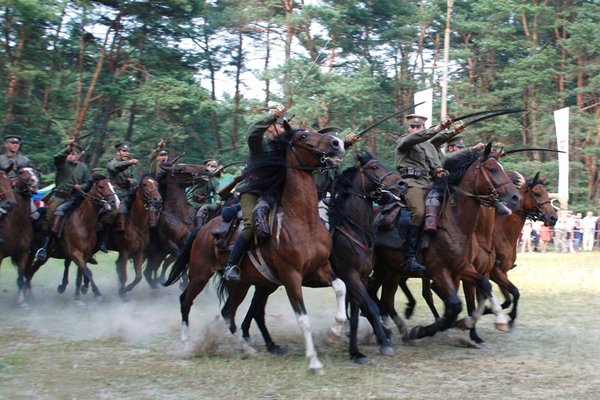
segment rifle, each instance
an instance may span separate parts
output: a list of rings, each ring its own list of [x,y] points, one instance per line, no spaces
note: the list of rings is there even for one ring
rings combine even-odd
[[[235,187],[239,182],[243,180],[244,176],[242,175],[236,175],[231,182],[217,192],[218,195],[223,199],[227,199],[231,197],[232,196],[232,192]]]

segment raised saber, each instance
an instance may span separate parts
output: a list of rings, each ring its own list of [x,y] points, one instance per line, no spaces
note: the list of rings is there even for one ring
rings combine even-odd
[[[374,128],[393,117],[394,117],[412,108],[414,108],[426,102],[424,101],[417,104],[405,107],[400,110],[397,111],[392,114],[385,117],[377,121],[366,128],[359,132],[356,136],[360,137],[366,133],[370,130]]]

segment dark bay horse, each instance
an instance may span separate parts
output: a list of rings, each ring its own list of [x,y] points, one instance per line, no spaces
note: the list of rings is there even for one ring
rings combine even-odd
[[[165,258],[169,255],[178,256],[185,243],[185,239],[194,226],[194,222],[188,215],[188,205],[184,188],[203,182],[207,182],[208,178],[206,166],[193,164],[162,164],[161,169],[166,172],[159,174],[158,178],[160,191],[163,201],[163,205],[160,211],[158,225],[151,233],[150,244],[146,250],[147,264],[144,270],[144,275],[151,287],[156,288],[162,279],[167,265]],[[157,277],[158,269],[164,261],[161,277]]]
[[[515,208],[520,200],[520,195],[498,160],[502,152],[491,152],[491,142],[482,153],[466,152],[458,156],[446,159],[445,168],[451,172],[447,179],[448,192],[441,210],[437,231],[431,236],[428,247],[422,251],[422,258],[427,268],[427,274],[432,280],[438,294],[444,302],[444,314],[433,323],[427,326],[417,326],[412,329],[409,336],[412,340],[434,335],[453,326],[462,308],[461,302],[457,294],[457,290],[460,280],[468,280],[476,283],[487,297],[491,296],[491,285],[488,279],[478,273],[471,263],[469,248],[479,215],[481,203],[494,205],[499,213],[508,213],[507,205],[511,208]],[[401,250],[376,246],[375,253],[376,257],[374,279],[379,280],[375,284],[382,287],[381,304],[389,313],[397,315],[394,309],[394,298],[405,257]]]
[[[90,188],[87,192],[80,191],[79,195],[83,198],[76,208],[65,214],[62,227],[49,248],[49,256],[54,258],[65,259],[65,274],[63,278],[62,291],[60,285],[58,290],[61,294],[66,284],[66,275],[68,271],[68,263],[74,261],[78,268],[78,282],[75,293],[75,300],[79,299],[81,288],[81,276],[90,282],[96,300],[102,300],[102,294],[94,281],[92,272],[86,264],[96,250],[98,241],[97,232],[97,225],[99,217],[103,212],[108,212],[118,207],[119,200],[110,181],[102,175],[93,175]],[[29,286],[35,273],[46,261],[33,260],[27,272],[27,282]]]
[[[124,231],[118,232],[113,229],[110,242],[109,248],[118,252],[118,257],[115,263],[119,282],[119,295],[123,298],[142,280],[142,267],[146,248],[150,242],[150,228],[156,226],[158,213],[162,206],[162,198],[160,194],[157,180],[152,175],[145,175],[141,179],[134,196],[127,218]],[[132,282],[127,285],[127,267],[129,259],[133,260],[135,276]]]
[[[373,202],[389,196],[396,199],[401,193],[400,176],[394,173],[368,153],[364,152],[357,155],[357,165],[347,169],[336,179],[335,189],[329,210],[329,223],[332,230],[332,251],[329,258],[335,274],[345,283],[350,310],[350,334],[349,353],[352,360],[359,364],[366,364],[369,360],[358,348],[358,331],[359,309],[366,316],[373,328],[380,346],[380,354],[390,356],[394,355],[392,344],[381,323],[378,307],[367,292],[366,284],[373,267],[373,250],[375,233],[373,229]],[[252,317],[256,320],[269,351],[280,348],[273,342],[264,322],[266,299],[258,299],[261,292],[257,291],[242,326],[244,340],[250,340],[249,330]]]
[[[302,284],[313,287],[332,286],[336,294],[337,303],[336,324],[340,334],[346,319],[344,303],[345,284],[334,275],[329,259],[331,248],[331,238],[318,214],[318,195],[313,170],[324,167],[336,167],[341,161],[344,150],[343,142],[335,136],[299,129],[293,129],[286,123],[286,132],[280,135],[281,159],[273,169],[284,178],[273,226],[273,236],[252,251],[252,257],[245,255],[241,262],[241,282],[229,283],[227,287],[221,283],[219,292],[224,296],[229,295],[221,313],[241,347],[249,348],[236,330],[234,320],[236,309],[243,300],[250,286],[254,285],[270,293],[283,284],[303,335],[310,372],[319,373],[323,368],[314,345],[310,322],[303,299]],[[212,232],[221,221],[221,216],[208,221],[186,245],[185,249],[174,264],[165,286],[171,284],[184,274],[188,266],[189,284],[180,297],[182,320],[182,339],[185,343],[189,338],[189,314],[193,301],[202,290],[214,272],[222,269],[227,260],[227,252],[219,252],[213,244],[214,240]],[[252,258],[265,260],[263,263],[253,263]]]

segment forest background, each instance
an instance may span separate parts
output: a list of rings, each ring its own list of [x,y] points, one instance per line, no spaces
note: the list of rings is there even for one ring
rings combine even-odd
[[[0,100],[3,134],[18,134],[25,138],[22,150],[42,173],[46,184],[54,181],[53,156],[69,138],[94,133],[81,140],[89,166],[102,168],[114,154],[114,145],[124,139],[133,143],[134,157],[144,161],[161,137],[165,139],[171,155],[185,162],[199,162],[214,156],[226,163],[246,160],[245,129],[264,112],[270,101],[284,103],[295,116],[294,124],[302,121],[315,128],[335,125],[344,128],[342,136],[359,130],[401,108],[412,105],[414,92],[434,88],[434,120],[439,112],[448,0],[311,0],[100,0],[0,0],[0,83],[5,94]],[[455,0],[451,17],[448,94],[448,111],[453,114],[508,107],[523,108],[528,111],[475,124],[463,132],[469,144],[487,140],[510,149],[528,147],[556,148],[553,110],[570,107],[570,208],[577,211],[597,210],[600,205],[599,157],[600,153],[600,34],[600,3],[596,0]],[[537,171],[548,178],[547,190],[557,192],[558,166],[556,153],[534,151],[506,157],[502,164],[531,178]],[[393,166],[395,140],[403,131],[401,118],[390,120],[370,131],[356,147],[368,149],[389,166]]]

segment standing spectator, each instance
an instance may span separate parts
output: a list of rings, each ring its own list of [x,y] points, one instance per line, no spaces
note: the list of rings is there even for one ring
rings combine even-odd
[[[541,229],[544,224],[542,220],[536,220],[532,222],[533,231],[532,229],[532,242],[534,249],[535,253],[536,252],[540,251],[541,240],[540,236],[541,232]]]
[[[532,252],[533,248],[532,247],[532,234],[533,230],[532,221],[527,219],[523,227],[521,237],[522,241],[521,248],[521,252],[523,253],[527,250],[528,252]]]
[[[592,251],[594,246],[594,241],[596,226],[598,218],[593,216],[593,212],[589,210],[586,214],[586,217],[582,218],[581,222],[581,226],[583,233],[583,251]]]
[[[561,211],[558,219],[554,227],[554,247],[556,251],[561,252],[566,252],[568,248],[566,238],[566,217],[563,211]]]
[[[540,250],[543,254],[547,252],[547,247],[548,243],[552,240],[552,234],[551,230],[549,226],[545,224],[543,224],[540,229]]]
[[[568,250],[571,254],[575,252],[574,245],[575,218],[571,211],[567,211],[567,216],[565,220],[565,234]]]
[[[573,238],[573,247],[575,251],[581,251],[582,247],[583,239],[583,232],[581,226],[582,213],[577,213],[575,217],[574,216]]]

